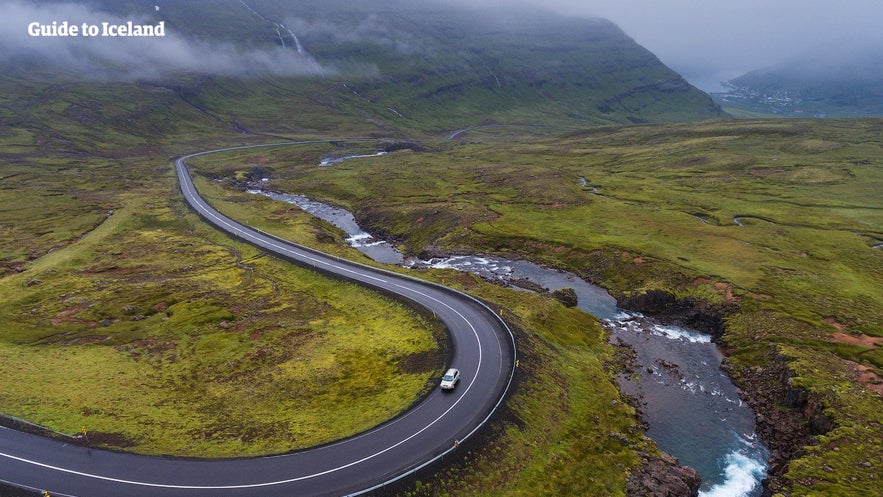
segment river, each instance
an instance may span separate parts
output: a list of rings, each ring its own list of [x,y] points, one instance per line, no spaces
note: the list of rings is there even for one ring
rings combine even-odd
[[[391,244],[375,238],[360,228],[350,212],[298,195],[253,189],[249,193],[263,195],[299,206],[304,210],[337,226],[346,232],[350,244],[378,262],[414,267],[448,268],[478,274],[484,278],[517,288],[512,282],[528,280],[551,291],[570,287],[576,292],[580,309],[597,317],[609,332],[611,343],[625,342],[635,351],[638,369],[617,379],[622,391],[639,399],[648,427],[647,433],[661,449],[678,458],[681,464],[691,466],[699,472],[703,482],[700,492],[701,497],[758,497],[762,492],[761,482],[766,473],[767,450],[755,434],[753,413],[739,398],[738,391],[720,367],[722,356],[709,335],[693,330],[662,324],[641,314],[617,308],[615,299],[602,288],[586,282],[573,274],[543,267],[527,261],[516,261],[490,256],[458,256],[433,260],[406,259]]]

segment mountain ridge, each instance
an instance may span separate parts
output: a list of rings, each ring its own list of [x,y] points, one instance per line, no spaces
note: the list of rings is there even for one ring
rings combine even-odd
[[[51,77],[55,66],[88,80],[97,77],[125,84],[142,81],[185,88],[192,102],[207,111],[230,121],[253,112],[235,99],[218,98],[221,94],[242,94],[244,82],[253,89],[252,102],[259,96],[284,100],[311,101],[326,112],[364,119],[400,130],[436,131],[487,123],[552,124],[562,126],[695,120],[722,117],[720,109],[706,96],[608,20],[568,18],[540,11],[510,11],[504,14],[476,8],[450,8],[436,2],[325,2],[266,0],[203,2],[164,1],[154,13],[146,13],[139,3],[98,0],[85,4],[93,16],[163,20],[170,35],[167,40],[147,40],[148,48],[120,43],[116,53],[107,54],[110,42],[86,44],[84,39],[70,50],[88,56],[67,59],[56,52],[44,55],[42,68],[17,73],[27,78],[41,72]],[[288,108],[273,116],[281,121],[297,109]],[[7,69],[14,69],[14,54],[2,59]],[[270,114],[258,119],[269,126]]]

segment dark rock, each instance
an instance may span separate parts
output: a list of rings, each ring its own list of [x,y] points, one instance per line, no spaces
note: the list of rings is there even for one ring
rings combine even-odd
[[[820,400],[802,388],[795,386],[792,380],[793,375],[788,366],[787,359],[776,352],[771,350],[762,367],[745,368],[729,372],[745,394],[745,399],[755,412],[756,430],[770,451],[767,474],[764,486],[764,497],[784,491],[787,485],[785,475],[790,461],[801,456],[805,447],[816,443],[815,435],[826,433],[834,428],[834,421],[824,415]],[[724,361],[725,368],[731,367]]]
[[[30,287],[42,284],[43,283],[41,280],[37,279],[33,279],[29,281],[28,281],[26,285],[28,287]]]
[[[663,453],[658,456],[652,456],[642,453],[642,463],[639,468],[634,468],[627,483],[627,496],[632,497],[694,497],[698,496],[701,480],[697,471],[693,468],[679,465],[679,461],[669,454]]]
[[[573,288],[563,288],[553,292],[552,295],[563,304],[567,307],[575,307],[578,303],[578,298],[576,293]]]
[[[548,289],[537,283],[525,278],[520,279],[510,279],[507,281],[509,285],[519,288],[525,289],[534,292],[543,294],[548,292]],[[493,279],[483,278],[489,281],[494,281]]]
[[[616,300],[619,307],[636,311],[653,316],[668,324],[672,324],[692,328],[712,335],[717,342],[723,334],[725,326],[725,320],[727,316],[737,310],[735,304],[712,304],[691,298],[679,299],[671,293],[663,290],[650,290],[640,293],[635,293],[629,296],[620,295]]]

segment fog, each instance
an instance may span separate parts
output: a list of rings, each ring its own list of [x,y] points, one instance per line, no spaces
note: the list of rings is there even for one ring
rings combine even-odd
[[[575,16],[597,16],[609,19],[618,25],[630,36],[695,85],[706,91],[717,91],[720,81],[731,79],[749,71],[807,57],[811,53],[834,54],[839,58],[849,58],[852,53],[866,53],[868,47],[883,47],[883,1],[876,0],[544,0],[523,0],[523,2]],[[513,2],[500,0],[464,0],[460,3],[503,8]]]
[[[719,90],[718,83],[750,71],[785,62],[812,60],[819,54],[833,54],[834,59],[844,59],[869,47],[883,47],[883,31],[878,27],[883,15],[883,3],[879,0],[676,0],[422,0],[455,8],[480,7],[511,13],[517,3],[579,17],[604,17],[616,23],[630,36],[695,85],[707,91]],[[13,0],[5,2],[0,25],[0,62],[46,60],[79,74],[107,79],[126,79],[155,76],[184,71],[229,75],[265,73],[281,75],[329,74],[333,71],[294,49],[296,45],[290,38],[285,46],[245,49],[232,43],[198,41],[184,37],[171,28],[163,38],[48,38],[27,36],[27,25],[33,21],[67,20],[72,23],[123,22],[130,20],[147,23],[155,22],[162,18],[154,13],[153,3],[162,4],[163,0],[144,1],[140,12],[126,19],[90,8],[81,3],[48,4]],[[367,35],[383,38],[368,18],[365,23],[347,31],[338,31],[335,36],[352,37]],[[326,28],[320,20],[304,21],[293,16],[284,20],[303,33]],[[386,37],[401,52],[420,51],[419,40]],[[252,16],[243,5],[241,15]]]
[[[63,37],[29,36],[28,25],[35,21],[48,25],[55,21],[77,26],[87,23],[98,25],[103,22],[122,24],[131,21],[140,24],[155,24],[161,19],[151,2],[145,2],[141,11],[124,18],[77,3],[35,4],[14,0],[5,3],[0,21],[0,62],[10,62],[25,66],[36,61],[47,62],[78,76],[90,79],[117,80],[156,77],[178,72],[191,72],[224,75],[266,74],[283,75],[328,74],[329,70],[319,67],[316,62],[294,49],[294,44],[290,39],[288,47],[277,46],[258,49],[247,49],[232,43],[202,41],[184,38],[173,29],[166,29],[165,36],[140,38],[130,37],[99,37],[69,36]],[[242,16],[251,15],[243,8]]]

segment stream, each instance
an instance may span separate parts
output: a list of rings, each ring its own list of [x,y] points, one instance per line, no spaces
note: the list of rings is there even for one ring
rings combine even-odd
[[[617,308],[615,299],[602,288],[588,283],[571,273],[545,268],[527,261],[516,261],[490,256],[457,256],[433,260],[406,259],[389,243],[375,238],[361,229],[348,211],[297,195],[252,188],[249,193],[258,194],[296,205],[308,212],[337,226],[346,232],[350,244],[378,262],[417,268],[425,267],[448,268],[477,274],[486,279],[517,288],[513,283],[519,280],[528,280],[551,291],[569,287],[576,292],[580,309],[597,317],[609,332],[611,343],[625,342],[635,351],[638,369],[617,378],[621,391],[637,398],[649,427],[647,433],[661,449],[678,458],[681,464],[693,467],[699,472],[703,482],[700,492],[701,497],[758,497],[762,492],[761,480],[766,476],[768,451],[755,434],[753,413],[739,398],[738,391],[720,367],[722,356],[709,335],[692,330],[663,324],[642,314]]]

